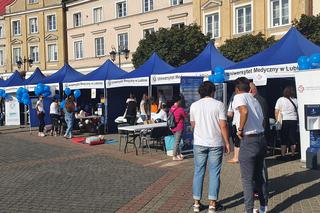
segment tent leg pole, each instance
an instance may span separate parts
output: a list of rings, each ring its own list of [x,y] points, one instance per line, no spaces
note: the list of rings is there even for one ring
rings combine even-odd
[[[107,103],[108,105],[107,100],[107,92],[106,85],[106,81],[104,81],[104,103],[105,101],[104,106],[105,110],[104,111],[104,132],[106,135],[107,131],[107,118],[108,114],[107,112],[108,110]]]

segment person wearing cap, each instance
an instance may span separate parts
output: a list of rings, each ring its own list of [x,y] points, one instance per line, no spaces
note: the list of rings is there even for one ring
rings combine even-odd
[[[175,141],[173,149],[173,160],[183,160],[183,156],[181,153],[179,145],[182,138],[184,128],[184,124],[186,117],[187,119],[187,114],[183,108],[181,107],[182,97],[181,95],[180,95],[173,97],[174,105],[171,107],[170,112],[173,113],[175,119],[176,127],[171,129],[171,130],[175,137]]]

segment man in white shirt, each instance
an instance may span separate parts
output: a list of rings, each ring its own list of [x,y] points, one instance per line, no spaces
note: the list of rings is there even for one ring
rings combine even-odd
[[[250,83],[248,79],[244,77],[241,77],[235,80],[235,90],[236,94],[233,101],[233,107],[235,111],[239,116],[238,130],[237,134],[241,140],[241,146],[239,156],[240,168],[244,194],[244,198],[246,210],[247,213],[257,212],[257,210],[254,211],[254,188],[256,185],[256,189],[259,195],[260,204],[259,213],[264,213],[267,211],[268,195],[266,179],[264,176],[264,160],[267,147],[265,138],[264,137],[264,132],[263,123],[264,121],[262,109],[258,101],[249,93],[250,89]]]
[[[195,169],[194,167],[193,193],[194,203],[194,212],[200,212],[200,202],[202,194],[203,182],[206,168],[207,160],[209,160],[209,167],[210,171],[208,196],[210,201],[209,206],[209,213],[212,213],[224,209],[218,202],[217,203],[220,185],[220,175],[223,153],[223,147],[225,146],[225,150],[228,154],[230,150],[229,138],[225,108],[223,103],[212,98],[214,97],[215,87],[213,83],[206,81],[200,85],[198,92],[199,92],[201,99],[193,103],[190,108],[190,121],[194,131],[194,144],[193,148]]]
[[[35,107],[39,121],[39,131],[38,136],[43,137],[45,136],[44,132],[45,122],[45,114],[44,105],[43,100],[44,102],[44,97],[41,95],[40,95]]]

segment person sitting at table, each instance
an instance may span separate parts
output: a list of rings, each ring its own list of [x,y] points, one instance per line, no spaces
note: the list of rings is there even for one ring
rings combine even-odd
[[[157,123],[162,122],[166,122],[167,120],[167,107],[165,103],[164,102],[161,106],[160,111],[155,115],[154,120]]]

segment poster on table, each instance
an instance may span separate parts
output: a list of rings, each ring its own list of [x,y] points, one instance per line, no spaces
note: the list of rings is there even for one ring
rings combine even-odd
[[[320,120],[313,116],[311,110],[309,120],[304,115],[309,113],[306,106],[312,106],[320,105],[320,87],[319,83],[320,75],[320,70],[309,70],[307,71],[300,71],[295,74],[297,95],[298,106],[299,120],[300,140],[301,152],[301,161],[306,161],[306,152],[307,148],[311,146],[311,141],[313,146],[317,146],[320,142],[319,135],[319,130],[313,127],[308,129],[311,131],[308,131],[306,127],[309,126],[312,120],[320,122]],[[312,124],[316,126],[320,126],[319,125]]]
[[[181,77],[180,90],[180,92],[183,96],[185,100],[185,109],[189,118],[190,107],[192,103],[200,99],[200,95],[198,93],[198,89],[202,82],[203,84],[203,77]],[[183,146],[181,150],[183,154],[184,153],[192,151],[193,147],[193,134],[191,125],[189,121],[185,121],[185,127],[183,135]]]
[[[16,97],[12,96],[11,96],[10,100],[6,101],[5,102],[5,121],[7,126],[14,125],[20,125],[20,105]]]

